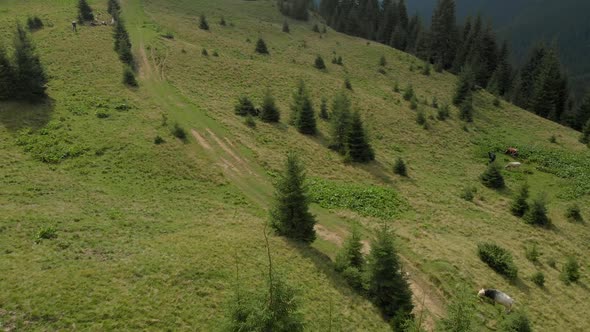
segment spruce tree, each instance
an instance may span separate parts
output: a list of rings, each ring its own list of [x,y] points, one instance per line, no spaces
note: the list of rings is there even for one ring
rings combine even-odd
[[[3,45],[0,45],[0,100],[5,100],[14,97],[14,87],[16,83],[15,70],[8,57],[6,53],[6,50]]]
[[[269,52],[267,46],[265,42],[262,38],[259,38],[256,44],[256,46],[255,51],[260,54],[266,55],[270,53]]]
[[[280,112],[277,107],[274,98],[269,90],[267,90],[263,101],[262,109],[260,115],[260,119],[265,122],[272,123],[279,122],[280,118]]]
[[[406,164],[402,158],[400,157],[399,156],[396,160],[396,161],[393,168],[394,173],[401,176],[406,177],[408,176],[407,172],[407,168]]]
[[[124,63],[130,66],[133,66],[133,56],[131,50],[132,47],[129,35],[127,31],[123,19],[118,19],[115,24],[113,37],[114,41],[114,49],[119,55],[120,60]]]
[[[310,99],[306,94],[304,98],[300,104],[300,108],[298,111],[298,116],[295,122],[295,126],[300,133],[307,135],[315,135],[317,132],[317,128],[314,109]]]
[[[293,102],[291,106],[291,113],[289,121],[289,124],[294,125],[298,118],[303,100],[306,98],[307,94],[305,84],[303,80],[299,80],[297,87],[293,96]]]
[[[315,217],[309,212],[309,203],[305,181],[305,173],[304,168],[299,159],[294,153],[288,153],[284,172],[279,179],[275,187],[274,203],[270,211],[270,215],[271,225],[278,234],[305,243],[310,243],[314,241],[316,237],[314,227],[316,222]]]
[[[515,216],[519,217],[523,217],[528,210],[529,208],[527,201],[529,194],[529,190],[527,185],[523,185],[520,189],[518,195],[512,203],[510,209],[511,213]]]
[[[377,233],[377,239],[372,245],[371,251],[369,257],[368,272],[369,276],[368,285],[368,292],[370,297],[386,318],[390,319],[396,316],[410,316],[413,309],[412,294],[408,282],[403,275],[401,269],[402,267],[391,235],[388,229],[385,228]]]
[[[94,15],[92,9],[89,5],[86,0],[79,0],[78,5],[78,11],[79,13],[78,17],[80,22],[91,21],[95,20],[94,19]]]
[[[209,30],[209,26],[205,15],[203,14],[201,14],[199,18],[199,28],[202,30],[208,31]]]
[[[369,142],[367,135],[363,126],[362,120],[358,111],[357,111],[352,114],[350,129],[348,133],[347,142],[347,151],[348,155],[352,161],[363,163],[369,162],[375,159],[374,152]]]
[[[460,105],[467,99],[471,96],[474,85],[474,80],[473,73],[470,66],[464,66],[459,77],[456,87],[455,92],[453,99],[453,103],[458,106]]]
[[[582,101],[577,111],[573,120],[572,127],[578,130],[583,130],[583,129],[590,119],[590,90],[585,96]]]
[[[238,103],[234,108],[234,112],[236,115],[243,116],[255,116],[257,115],[257,111],[251,100],[247,97],[243,96],[239,98]]]
[[[320,106],[320,110],[319,117],[324,120],[329,120],[330,117],[328,111],[327,99],[324,97],[322,97]]]
[[[452,66],[458,43],[456,27],[455,6],[455,0],[438,0],[437,6],[432,16],[431,35],[431,50],[430,52],[435,63],[440,62],[444,69],[448,69]]]
[[[363,282],[362,277],[365,270],[365,259],[362,253],[363,243],[362,245],[360,233],[357,226],[353,226],[350,235],[345,241],[343,247],[337,255],[335,261],[335,267],[336,271],[340,272],[350,285],[357,290],[361,290],[363,287]]]
[[[38,56],[35,51],[35,47],[25,29],[19,24],[17,24],[16,33],[14,40],[14,58],[16,66],[15,71],[15,95],[18,99],[29,100],[38,100],[45,97],[45,93],[47,78],[43,67]]]
[[[525,214],[524,219],[528,224],[540,226],[549,226],[551,222],[547,215],[547,210],[545,200],[543,193],[533,200],[527,213]]]
[[[288,22],[285,20],[283,23],[282,31],[286,33],[290,33],[290,28]]]
[[[387,61],[385,57],[386,56],[381,56],[379,63],[379,66],[384,67],[387,65]]]
[[[326,68],[325,63],[323,59],[320,55],[318,55],[315,60],[314,65],[314,67],[320,70],[322,70]]]
[[[491,163],[488,167],[484,173],[480,176],[480,180],[484,186],[494,189],[499,189],[504,188],[505,185],[503,177],[499,168],[496,163]]]
[[[130,67],[126,66],[123,73],[123,83],[131,87],[137,87],[138,85],[138,83],[135,77],[135,75],[133,71]]]
[[[342,154],[346,154],[346,149],[347,139],[350,127],[351,119],[350,109],[351,105],[350,101],[344,92],[341,92],[335,96],[332,106],[331,121],[331,138],[330,149],[337,151]]]
[[[459,118],[464,121],[467,122],[473,122],[473,111],[474,113],[473,105],[473,101],[471,96],[469,96],[461,103],[460,107]]]
[[[219,24],[221,25],[219,26],[226,26],[226,24],[227,24],[225,19],[224,16],[221,16]]]
[[[582,131],[582,134],[580,138],[580,142],[584,144],[588,144],[590,147],[590,118],[586,123]]]

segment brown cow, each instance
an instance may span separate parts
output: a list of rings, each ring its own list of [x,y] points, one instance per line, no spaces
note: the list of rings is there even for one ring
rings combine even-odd
[[[510,155],[513,157],[518,157],[519,152],[517,151],[519,150],[513,147],[508,148],[505,152],[505,154]]]

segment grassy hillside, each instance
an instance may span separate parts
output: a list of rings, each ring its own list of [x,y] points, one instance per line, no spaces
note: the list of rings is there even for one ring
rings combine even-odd
[[[538,330],[585,330],[588,326],[588,246],[590,239],[589,225],[565,221],[564,213],[569,203],[578,202],[589,219],[590,170],[588,149],[577,141],[579,134],[509,105],[494,107],[492,95],[477,94],[475,123],[463,125],[453,107],[451,119],[443,123],[435,119],[436,110],[421,101],[450,102],[456,78],[448,73],[420,74],[421,61],[396,50],[328,30],[324,35],[310,31],[313,23],[290,21],[291,34],[280,32],[283,20],[271,1],[131,0],[120,1],[140,70],[140,88],[130,91],[121,82],[122,67],[113,49],[111,27],[81,27],[75,35],[68,24],[76,15],[75,0],[4,1],[0,5],[0,37],[9,45],[15,19],[22,21],[31,13],[40,16],[48,26],[32,35],[50,76],[49,101],[43,105],[0,103],[0,290],[0,323],[9,330],[137,329],[218,331],[236,286],[236,267],[241,290],[263,287],[266,262],[263,227],[274,180],[288,150],[297,150],[306,164],[313,194],[326,196],[358,189],[376,211],[364,211],[346,203],[313,207],[319,221],[318,239],[310,249],[271,236],[274,265],[299,292],[308,331],[328,330],[332,305],[332,327],[347,331],[380,331],[389,329],[374,306],[353,291],[332,269],[331,262],[352,222],[361,222],[368,243],[376,226],[387,222],[396,233],[418,303],[429,311],[428,325],[444,314],[444,301],[459,282],[473,289],[473,299],[488,328],[494,328],[503,311],[475,299],[476,290],[483,287],[501,288],[517,300],[517,310],[526,310]],[[340,91],[347,76],[354,90],[347,92],[368,126],[378,161],[366,166],[345,164],[339,155],[327,149],[329,135],[328,124],[319,120],[321,136],[306,138],[287,125],[291,96],[298,80],[304,79],[317,108],[322,97],[330,99]],[[508,188],[500,193],[480,186],[478,176],[485,168],[488,149],[517,145],[528,156],[522,171],[504,172]],[[533,196],[545,191],[554,229],[532,228],[509,214],[510,199],[524,181],[530,185]],[[259,122],[253,130],[232,112],[239,95],[249,95],[259,105],[266,89],[270,87],[282,111],[282,124],[270,125]],[[512,251],[521,276],[515,283],[505,280],[482,263],[475,252],[480,241],[494,241]],[[416,113],[393,87],[397,81],[402,90],[411,83],[421,102],[418,108],[428,115],[429,130],[415,123]],[[582,281],[566,287],[559,279],[559,270],[569,254],[577,257],[582,266]],[[537,267],[525,259],[524,245],[537,242],[543,254]],[[391,167],[398,156],[409,162],[409,179],[395,177]],[[537,288],[529,279],[538,269],[546,273],[546,289]],[[475,186],[478,192],[473,204],[458,197],[466,186]],[[270,56],[255,55],[254,46],[260,36],[268,43]],[[169,133],[176,122],[190,134],[184,143]],[[108,19],[105,0],[89,1],[100,18]],[[57,239],[35,241],[39,231],[51,227],[57,231]],[[198,15],[206,14],[212,31],[198,30]],[[319,53],[329,65],[325,72],[311,66]],[[370,198],[368,189],[393,195],[391,201]],[[378,73],[380,56],[387,57],[386,74]],[[330,64],[333,54],[343,56],[343,67]],[[549,258],[557,260],[557,270],[546,264]],[[165,144],[154,145],[157,134],[164,138]],[[222,15],[229,24],[223,28],[218,23]],[[161,37],[171,32],[173,40]],[[548,141],[555,134],[557,144]]]

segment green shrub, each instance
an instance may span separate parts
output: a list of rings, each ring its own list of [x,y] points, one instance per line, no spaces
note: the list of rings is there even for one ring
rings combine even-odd
[[[425,116],[423,112],[422,111],[418,111],[420,112],[417,112],[416,121],[417,124],[422,126],[426,124],[427,121]]]
[[[46,227],[39,230],[36,237],[36,242],[38,243],[43,240],[48,240],[57,238],[57,231],[54,227],[48,226],[50,227]]]
[[[531,281],[540,287],[544,287],[545,279],[544,275],[541,271],[534,273],[531,278]]]
[[[208,51],[204,48],[203,48],[201,53],[203,57],[204,56],[207,57],[208,55]]]
[[[350,81],[349,78],[345,78],[344,85],[346,89],[351,90],[352,90],[352,86]]]
[[[557,263],[555,259],[556,258],[551,257],[547,259],[547,263],[550,267],[555,269],[557,265]]]
[[[555,144],[557,143],[557,139],[555,135],[553,135],[549,138],[549,142]]]
[[[408,86],[405,90],[403,97],[406,101],[408,101],[413,100],[411,99],[415,97],[415,94],[412,85],[408,85]]]
[[[563,282],[567,284],[578,281],[580,277],[579,266],[579,264],[575,258],[575,257],[571,256],[569,257],[568,257],[566,262],[563,267],[561,272],[560,277]]]
[[[529,209],[527,213],[525,214],[524,219],[528,224],[539,226],[549,226],[551,222],[547,215],[547,212],[545,200],[543,193],[534,200]]]
[[[202,30],[208,31],[209,30],[209,26],[205,15],[201,14],[199,20],[199,28]]]
[[[258,112],[249,98],[245,96],[239,97],[238,104],[234,107],[234,111],[236,115],[243,116],[247,116],[249,115],[254,116],[258,115]]]
[[[534,242],[532,245],[525,247],[525,257],[530,261],[537,264],[541,255],[540,250],[539,252],[538,247]]]
[[[133,87],[137,87],[138,85],[138,83],[135,77],[135,75],[132,69],[128,66],[126,67],[125,68],[123,74],[123,83],[129,86]]]
[[[437,113],[437,118],[442,121],[444,121],[450,117],[450,108],[448,104],[445,104],[438,108]]]
[[[154,139],[154,144],[159,145],[165,143],[165,141],[161,136],[157,135]]]
[[[507,250],[493,243],[480,243],[477,245],[478,249],[478,254],[481,260],[498,273],[503,275],[510,279],[517,279],[518,270],[513,261],[511,253]]]
[[[423,67],[422,74],[426,76],[430,76],[431,72],[431,66],[429,62],[426,62],[425,66]]]
[[[250,128],[256,128],[256,122],[253,116],[249,114],[250,115],[247,115],[244,121],[245,124]]]
[[[411,99],[410,104],[410,108],[413,110],[417,110],[418,106],[418,102],[416,98],[415,97],[414,95]]]
[[[518,196],[515,199],[511,204],[510,210],[513,215],[518,217],[522,217],[525,215],[529,208],[527,201],[529,194],[528,186],[525,184],[520,188]]]
[[[515,312],[508,315],[506,315],[504,319],[498,324],[498,331],[503,332],[532,332],[532,329],[530,321],[524,313],[520,312]]]
[[[172,130],[172,134],[179,139],[183,140],[184,142],[187,138],[187,134],[185,130],[177,123],[175,123]]]
[[[393,170],[395,174],[402,176],[407,177],[407,167],[404,161],[401,157],[398,157],[394,165]]]
[[[104,119],[110,117],[110,114],[108,112],[104,111],[97,111],[95,115],[96,115],[96,117],[100,119]]]
[[[314,65],[315,68],[321,70],[326,69],[325,63],[323,59],[320,55],[318,55],[315,60]]]
[[[504,188],[505,185],[503,177],[499,168],[495,163],[491,163],[488,167],[484,173],[480,176],[480,180],[483,185],[489,188],[495,189],[499,189]]]
[[[475,197],[475,195],[477,192],[477,188],[476,188],[472,186],[468,187],[465,187],[459,196],[463,199],[467,201],[472,202]]]
[[[255,50],[256,52],[257,53],[265,55],[269,54],[269,52],[267,46],[265,42],[262,38],[259,38],[257,42]]]
[[[580,208],[577,204],[573,204],[568,207],[566,213],[566,217],[568,221],[573,222],[584,222],[581,212]]]
[[[32,16],[34,17],[28,17],[27,22],[27,26],[30,31],[32,31],[40,29],[44,27],[44,25],[41,19],[37,16]]]

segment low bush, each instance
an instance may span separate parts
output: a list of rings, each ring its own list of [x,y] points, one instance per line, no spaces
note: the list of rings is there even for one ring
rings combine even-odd
[[[532,329],[530,321],[524,313],[520,312],[515,312],[508,315],[506,315],[504,319],[498,324],[498,331],[503,332],[532,332]]]
[[[527,213],[525,214],[524,219],[528,224],[547,227],[551,224],[551,222],[547,215],[547,211],[546,206],[544,195],[541,194],[534,200],[529,209]]]
[[[575,258],[576,257],[569,256],[571,257],[568,257],[566,262],[563,267],[561,272],[560,277],[562,281],[567,284],[578,281],[580,277],[579,264]]]
[[[532,245],[525,247],[525,257],[530,261],[534,263],[538,263],[539,262],[539,258],[541,255],[540,251],[538,249],[537,245],[533,243]]]
[[[172,131],[173,136],[174,136],[184,141],[187,139],[187,134],[185,130],[177,123],[175,123],[173,128]]]
[[[244,123],[250,128],[256,128],[256,122],[253,116],[251,115],[247,115],[245,120]]]
[[[238,103],[235,107],[234,110],[235,114],[241,116],[257,116],[258,112],[251,100],[247,97],[243,96],[239,98]]]
[[[157,135],[154,139],[154,144],[159,145],[165,143],[165,141],[161,136]]]
[[[544,274],[541,272],[536,272],[536,273],[532,275],[531,280],[534,283],[538,286],[540,287],[544,287],[545,279]]]
[[[403,159],[401,157],[396,160],[396,161],[393,168],[394,173],[401,176],[407,177],[407,167]]]
[[[58,238],[57,231],[54,227],[48,226],[50,227],[45,227],[39,230],[36,236],[36,242],[38,243],[43,240],[48,240]]]
[[[128,66],[126,67],[125,68],[123,74],[123,83],[129,86],[133,87],[137,87],[138,85],[138,83],[135,77],[135,75],[132,69]]]
[[[446,104],[441,106],[440,106],[437,111],[437,119],[443,121],[444,121],[450,117],[450,108],[448,104]]]
[[[477,245],[478,249],[478,254],[481,260],[485,263],[491,268],[500,274],[505,276],[510,279],[517,279],[518,270],[513,261],[511,253],[507,250],[493,243],[480,243]]]
[[[565,215],[568,221],[573,222],[584,222],[581,212],[580,208],[577,204],[573,204],[568,207]]]
[[[475,195],[477,192],[477,188],[476,188],[472,186],[468,187],[465,187],[459,196],[463,199],[467,201],[472,202],[475,197]]]

